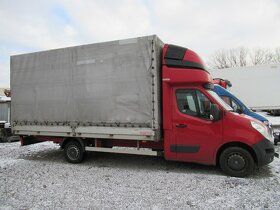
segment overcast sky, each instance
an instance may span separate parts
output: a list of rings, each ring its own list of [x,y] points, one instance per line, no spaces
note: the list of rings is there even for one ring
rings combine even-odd
[[[220,49],[234,48],[242,46],[252,48],[262,47],[267,48],[280,47],[280,0],[184,0],[85,0],[49,0],[45,1],[31,0],[0,0],[0,87],[9,87],[9,56],[11,55],[50,49],[98,42],[156,34],[166,43],[180,45],[193,50],[200,54],[203,60],[207,61],[210,55]]]

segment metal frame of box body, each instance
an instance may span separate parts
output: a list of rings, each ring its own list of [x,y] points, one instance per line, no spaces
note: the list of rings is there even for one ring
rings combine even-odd
[[[26,121],[13,121],[12,126],[13,131],[16,135],[31,136],[29,135],[44,136],[75,137],[88,138],[120,139],[133,140],[158,141],[161,140],[161,75],[161,54],[163,43],[156,35],[145,37],[141,37],[150,40],[152,45],[151,50],[151,67],[150,65],[152,84],[151,89],[152,96],[151,100],[152,104],[152,120],[150,125],[138,123],[132,124],[134,123],[106,123],[102,122],[98,123],[70,122],[48,122]],[[121,40],[118,42],[130,42],[130,38],[126,40]],[[13,86],[11,83],[11,87],[13,90]]]
[[[161,139],[159,133],[148,128],[132,128],[110,127],[82,126],[78,127],[62,126],[53,126],[21,125],[17,125],[13,126],[13,130],[16,135],[31,136],[31,135],[38,136],[46,136],[63,137],[67,138],[68,137],[91,138],[115,139],[136,140],[153,141],[157,141]]]
[[[140,155],[151,156],[161,156],[164,154],[161,152],[157,151],[153,151],[149,149],[141,149],[129,148],[131,149],[123,148],[111,148],[93,147],[85,147],[85,149],[86,151],[101,152],[111,153],[126,154]]]

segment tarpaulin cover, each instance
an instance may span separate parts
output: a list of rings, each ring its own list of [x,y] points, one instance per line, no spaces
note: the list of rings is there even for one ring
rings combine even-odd
[[[89,122],[104,125],[118,123],[124,126],[133,124],[158,129],[161,122],[160,115],[160,84],[161,80],[160,77],[161,51],[164,44],[155,36],[146,36],[137,38],[65,48],[20,55],[11,56],[11,86],[12,108],[12,122],[16,123],[21,122],[29,123],[38,122],[68,122],[87,123]]]

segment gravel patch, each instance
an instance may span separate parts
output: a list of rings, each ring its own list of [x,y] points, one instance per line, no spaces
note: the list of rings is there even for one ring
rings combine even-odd
[[[280,178],[280,163],[279,158],[269,165],[259,169],[255,174],[247,178],[235,178],[226,176],[217,167],[186,163],[164,161],[163,157],[153,157],[99,153],[88,153],[85,161],[80,164],[71,164],[64,161],[63,152],[57,145],[50,142],[46,142],[22,147],[17,143],[0,143],[0,209],[237,209],[280,209],[280,203]],[[279,151],[279,145],[276,149]]]

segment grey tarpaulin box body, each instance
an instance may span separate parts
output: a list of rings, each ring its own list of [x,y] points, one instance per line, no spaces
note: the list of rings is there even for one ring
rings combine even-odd
[[[12,127],[15,133],[21,135],[75,136],[98,138],[118,138],[125,139],[160,140],[161,116],[161,55],[163,43],[156,35],[143,37],[71,47],[19,55],[11,56]]]

